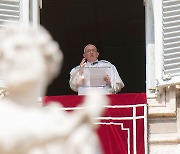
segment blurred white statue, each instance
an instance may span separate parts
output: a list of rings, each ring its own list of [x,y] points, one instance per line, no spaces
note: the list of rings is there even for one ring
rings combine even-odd
[[[58,45],[44,28],[40,27],[37,29],[30,26],[24,27],[20,25],[11,26],[3,31],[0,37],[0,74],[4,79],[8,93],[7,97],[3,97],[0,101],[0,153],[3,154],[98,154],[102,153],[98,138],[95,132],[96,128],[93,122],[94,118],[100,116],[105,108],[101,107],[109,103],[106,97],[97,93],[97,92],[87,95],[87,97],[81,106],[86,109],[78,110],[68,113],[60,108],[58,105],[53,105],[49,108],[40,108],[37,101],[39,96],[44,96],[47,87],[54,77],[58,75],[62,63],[63,57],[62,53]]]

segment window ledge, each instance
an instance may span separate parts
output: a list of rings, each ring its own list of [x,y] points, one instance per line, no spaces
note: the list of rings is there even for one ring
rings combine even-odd
[[[177,111],[176,104],[176,90],[175,86],[170,86],[172,87],[167,87],[163,90],[161,92],[156,98],[149,98],[147,99],[148,107],[148,117],[164,117],[162,116],[169,117],[176,116],[176,109]]]

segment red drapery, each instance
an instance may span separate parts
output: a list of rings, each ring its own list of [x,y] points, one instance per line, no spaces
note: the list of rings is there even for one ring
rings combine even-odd
[[[147,118],[146,117],[147,112],[146,109],[146,104],[147,102],[145,93],[132,93],[128,94],[107,95],[110,100],[110,104],[107,108],[105,114],[101,117],[96,117],[101,119],[101,122],[98,123],[100,126],[97,132],[99,136],[102,146],[104,150],[104,154],[146,154],[147,150],[146,145],[147,145],[146,122]],[[65,96],[45,96],[44,101],[45,105],[55,101],[55,102],[59,102],[66,108],[71,107],[75,107],[84,101],[84,96],[70,95]]]

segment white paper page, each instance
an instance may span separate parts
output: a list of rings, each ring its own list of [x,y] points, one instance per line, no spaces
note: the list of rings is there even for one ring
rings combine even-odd
[[[104,81],[104,77],[107,75],[109,75],[110,69],[110,67],[87,67],[83,68],[83,74],[85,78],[85,81],[84,81],[82,86],[99,87],[104,86],[102,87],[106,86],[106,82]]]

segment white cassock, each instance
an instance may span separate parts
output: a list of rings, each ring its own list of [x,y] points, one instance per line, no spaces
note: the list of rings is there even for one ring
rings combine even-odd
[[[87,78],[87,73],[85,74],[84,72],[82,73],[79,72],[80,68],[80,66],[78,66],[72,69],[70,73],[70,79],[69,83],[72,90],[79,93],[77,94],[80,95],[85,95],[89,92],[88,91],[95,89],[97,90],[97,88],[102,91],[103,94],[113,94],[119,92],[124,86],[124,84],[120,77],[118,72],[115,66],[109,62],[104,60],[103,60],[98,61],[97,59],[97,61],[93,63],[87,62],[85,66],[85,68],[93,68],[91,67],[98,68],[102,68],[106,67],[109,68],[106,72],[109,77],[110,77],[111,85],[109,86],[82,86],[83,84],[83,79]],[[86,84],[88,84],[87,82]]]

